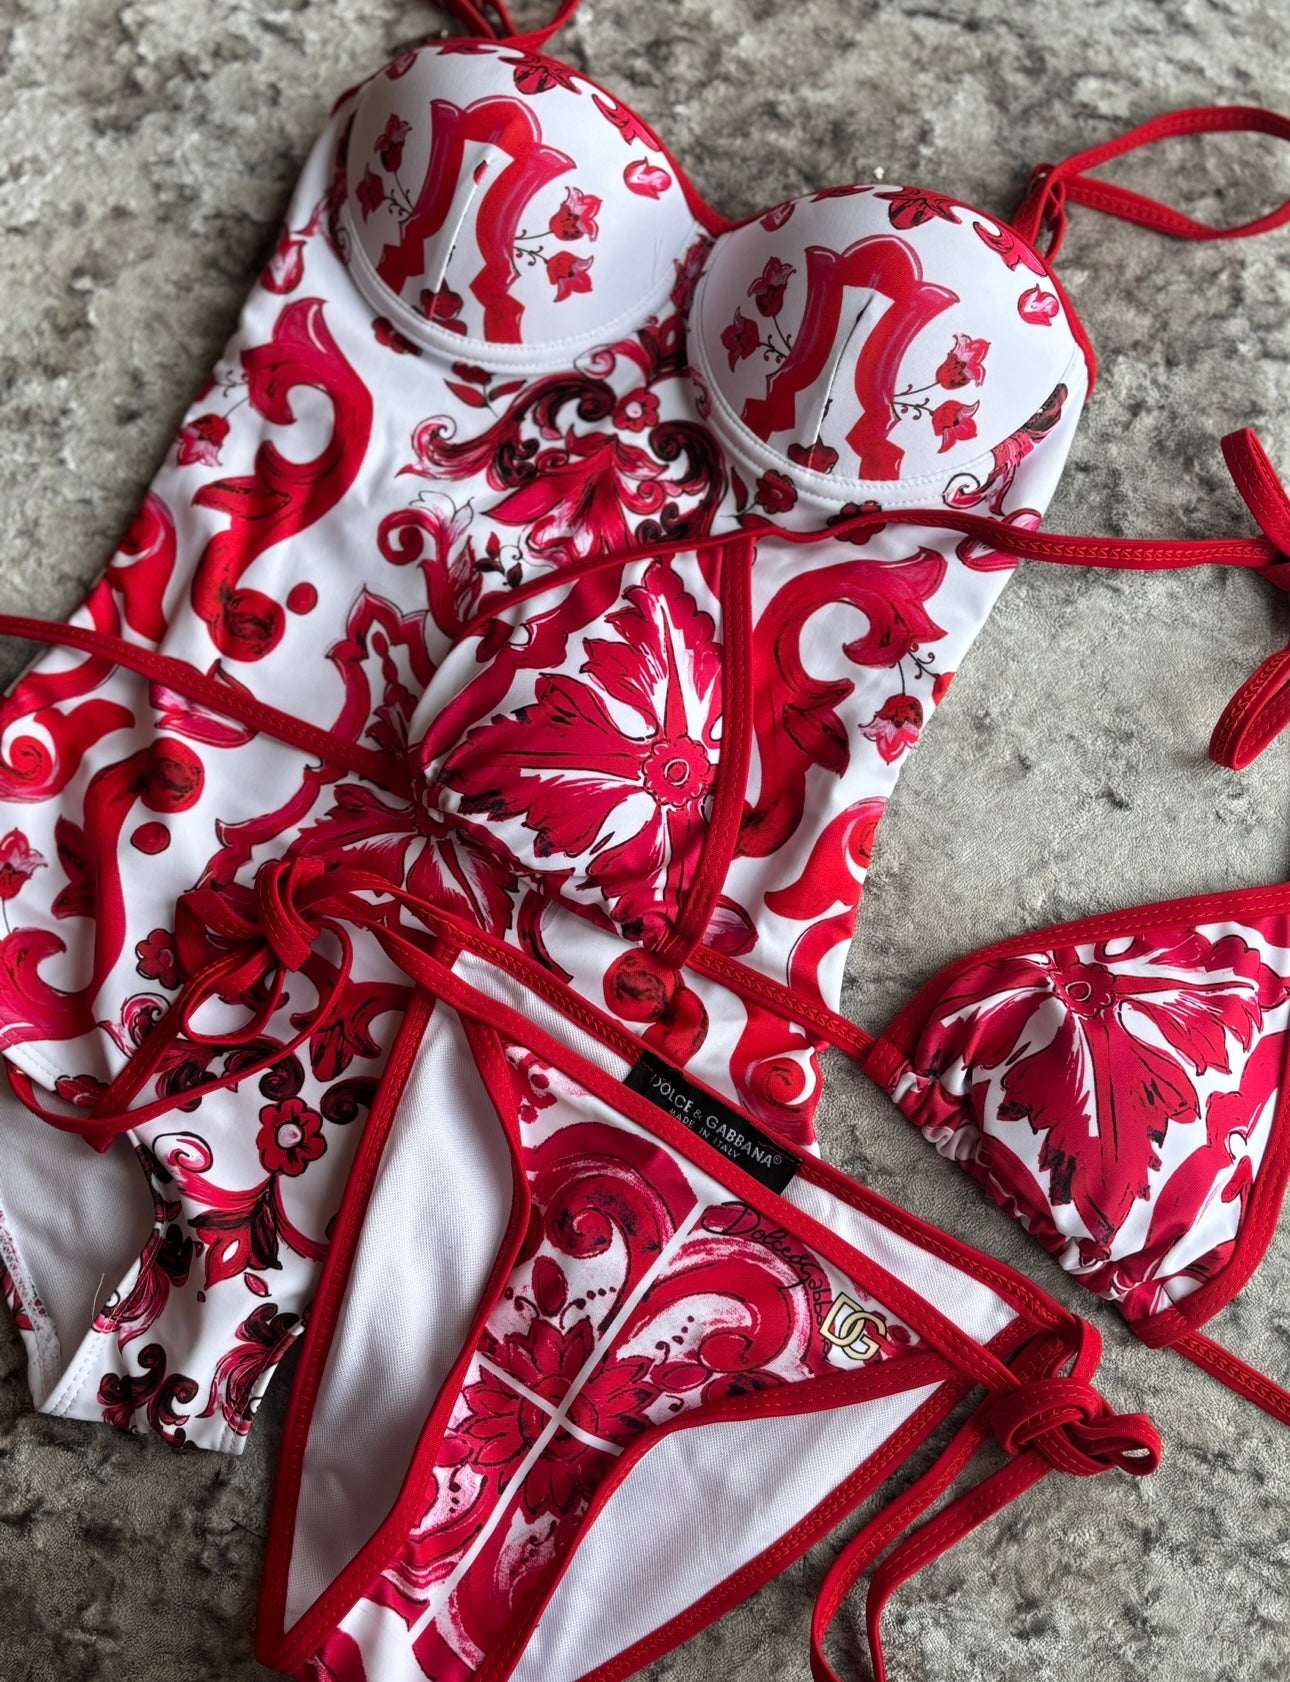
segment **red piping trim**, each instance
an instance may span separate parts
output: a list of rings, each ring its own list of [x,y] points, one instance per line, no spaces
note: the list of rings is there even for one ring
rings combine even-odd
[[[695,875],[675,925],[655,951],[660,962],[679,967],[685,963],[710,924],[735,855],[748,787],[751,749],[753,604],[752,599],[752,570],[756,549],[753,538],[743,537],[721,556],[720,593],[723,611],[721,681],[723,687],[722,730],[710,819],[702,844]]]
[[[35,642],[71,647],[92,655],[100,655],[148,680],[163,684],[217,712],[331,764],[353,772],[391,792],[406,793],[408,784],[400,762],[378,751],[365,748],[298,719],[206,675],[185,661],[142,648],[108,632],[27,616],[0,614],[0,634]]]

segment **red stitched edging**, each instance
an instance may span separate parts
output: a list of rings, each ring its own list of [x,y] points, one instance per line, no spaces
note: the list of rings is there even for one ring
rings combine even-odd
[[[256,1652],[262,1662],[287,1671],[303,1665],[359,1598],[424,1509],[425,1491],[447,1422],[482,1332],[514,1265],[529,1217],[530,1198],[517,1135],[500,1100],[513,1096],[512,1076],[494,1035],[462,1019],[475,1063],[498,1118],[512,1162],[513,1198],[508,1223],[467,1336],[419,1433],[399,1495],[389,1512],[349,1563],[288,1632],[284,1629],[286,1592],[304,1452],[320,1383],[389,1126],[374,1143],[361,1195],[344,1198],[333,1238],[333,1252],[343,1256],[333,1268],[330,1254],[315,1301],[315,1315],[323,1308],[325,1330],[317,1334],[297,1370],[280,1460],[279,1487],[287,1490],[280,1507],[275,1491],[257,1629]],[[360,1148],[367,1169],[366,1134]],[[402,1088],[389,1104],[392,1116]]]
[[[1228,1388],[1252,1402],[1283,1425],[1290,1425],[1290,1392],[1275,1384],[1264,1375],[1202,1334],[1191,1331],[1170,1346]]]
[[[270,1662],[272,1643],[281,1632],[300,1487],[302,1464],[321,1379],[344,1296],[344,1288],[388,1135],[435,1003],[427,993],[415,991],[385,1069],[344,1189],[312,1308],[309,1313],[287,1411],[271,1505],[258,1610],[255,1652],[265,1662]]]
[[[367,749],[298,719],[229,686],[220,684],[184,661],[140,647],[110,633],[28,616],[0,614],[0,633],[25,640],[77,648],[89,654],[99,654],[149,680],[162,683],[214,710],[289,745],[349,770],[392,792],[406,792],[407,780],[401,762],[375,750]]]
[[[814,1028],[831,1043],[859,1061],[867,1056],[875,1042],[874,1037],[861,1027],[822,1003],[808,999],[739,961],[701,945],[692,952],[686,961],[686,967],[721,983],[740,995],[767,1004],[785,1019]]]
[[[655,952],[660,962],[677,966],[684,964],[709,927],[735,854],[748,786],[751,749],[752,677],[752,570],[756,549],[754,538],[742,537],[722,558],[721,596],[724,622],[721,666],[723,690],[722,733],[709,822],[695,875],[675,926]]]
[[[505,1682],[523,1654],[545,1610],[592,1527],[622,1483],[653,1448],[678,1431],[731,1420],[830,1411],[837,1407],[879,1399],[940,1380],[940,1392],[926,1401],[861,1467],[881,1458],[890,1444],[911,1452],[970,1389],[939,1356],[922,1365],[916,1352],[856,1373],[836,1375],[846,1383],[835,1384],[831,1375],[696,1408],[629,1445],[595,1494],[580,1527],[576,1543],[542,1596],[526,1605],[478,1673],[477,1682]],[[776,1558],[772,1576],[789,1561],[783,1555],[784,1542],[801,1527],[802,1522],[750,1563],[762,1563],[770,1554]],[[936,1403],[941,1404],[938,1417],[914,1436],[909,1426]],[[633,1658],[631,1670],[620,1670],[626,1654],[619,1654],[606,1663],[616,1674],[629,1675],[645,1661]],[[811,1408],[809,1397],[838,1392],[836,1399]],[[686,1624],[691,1606],[660,1628]],[[681,1632],[671,1646],[688,1636]],[[590,1674],[600,1677],[605,1666]],[[844,1400],[845,1391],[856,1392]]]

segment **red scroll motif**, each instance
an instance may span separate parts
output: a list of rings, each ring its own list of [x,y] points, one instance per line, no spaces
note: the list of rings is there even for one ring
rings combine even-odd
[[[573,158],[541,142],[541,131],[530,107],[509,97],[481,99],[464,108],[442,100],[431,100],[431,147],[424,184],[417,202],[396,243],[385,246],[376,267],[380,278],[398,294],[412,277],[425,274],[426,244],[445,227],[460,183],[467,177],[465,154],[468,143],[480,153],[474,176],[479,197],[473,232],[485,262],[469,288],[484,310],[484,338],[495,343],[520,343],[523,305],[509,295],[518,275],[513,253],[523,211],[542,188],[575,166]],[[482,182],[493,171],[489,149],[496,149],[508,159],[492,181]]]
[[[937,316],[959,300],[955,292],[923,280],[920,260],[908,243],[889,235],[863,237],[840,254],[820,245],[808,247],[805,254],[806,304],[792,351],[768,383],[765,397],[747,399],[741,418],[763,440],[785,431],[802,432],[797,415],[798,396],[815,387],[838,343],[845,289],[858,288],[869,293],[856,318],[857,326],[874,303],[873,294],[891,301],[862,342],[855,364],[855,390],[861,405],[861,415],[846,437],[859,459],[861,479],[893,480],[899,477],[904,452],[888,440],[897,418],[893,403],[900,366],[911,341]]]
[[[286,305],[275,324],[270,343],[242,352],[251,407],[273,425],[288,426],[296,421],[290,398],[297,387],[306,386],[322,391],[334,407],[332,437],[317,458],[304,462],[292,461],[267,440],[258,445],[252,475],[220,480],[199,489],[193,503],[229,514],[230,526],[209,541],[195,570],[192,587],[193,611],[209,626],[212,643],[227,657],[247,661],[262,659],[280,642],[285,622],[284,607],[261,591],[239,588],[239,580],[259,556],[277,544],[316,524],[343,499],[359,472],[370,436],[373,407],[370,393],[340,351],[326,326],[320,299],[301,299]]]

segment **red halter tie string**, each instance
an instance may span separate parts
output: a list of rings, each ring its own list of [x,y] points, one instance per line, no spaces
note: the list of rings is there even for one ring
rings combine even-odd
[[[1221,716],[1212,735],[1209,751],[1214,761],[1232,770],[1244,770],[1290,723],[1290,644],[1264,661],[1236,693]],[[1262,569],[1265,576],[1284,591],[1290,586],[1290,499],[1254,432],[1247,429],[1227,435],[1222,442],[1224,456],[1237,488],[1258,524],[1280,551],[1281,560]]]
[[[1176,238],[1209,241],[1249,237],[1276,229],[1290,221],[1290,200],[1260,217],[1232,227],[1215,227],[1198,221],[1165,204],[1115,184],[1089,178],[1086,173],[1129,152],[1176,136],[1222,132],[1260,132],[1282,140],[1290,140],[1290,119],[1262,108],[1241,106],[1184,108],[1154,119],[1109,142],[1073,156],[1058,164],[1046,163],[1036,168],[1012,226],[1036,248],[1044,231],[1050,236],[1046,254],[1050,262],[1058,255],[1067,229],[1069,204],[1079,204]]]

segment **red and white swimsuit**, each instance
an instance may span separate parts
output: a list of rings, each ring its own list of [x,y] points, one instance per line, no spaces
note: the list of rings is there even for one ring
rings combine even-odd
[[[39,1408],[232,1449],[314,1297],[276,1509],[260,1642],[268,1662],[325,1678],[622,1676],[724,1609],[846,1511],[975,1386],[988,1393],[945,1464],[959,1467],[990,1427],[1018,1457],[940,1543],[1045,1470],[1150,1464],[1150,1428],[1112,1420],[1091,1389],[1092,1335],[1028,1283],[911,1220],[810,1156],[823,1042],[871,1043],[833,1017],[874,828],[898,773],[1019,555],[1105,565],[1269,564],[1273,544],[1109,545],[1038,534],[1091,380],[1091,352],[1045,260],[1007,223],[935,193],[873,185],[824,191],[731,227],[700,203],[669,154],[632,112],[528,38],[454,40],[407,53],[342,99],[303,174],[281,242],[124,544],[69,629],[6,618],[0,629],[63,643],[22,678],[2,708],[0,1035],[17,1097],[4,1101],[0,1243]],[[644,1563],[629,1613],[602,1592],[625,1555]],[[723,1551],[691,1557],[694,1511],[721,1515]],[[840,1584],[896,1533],[881,1528],[849,1555]]]

